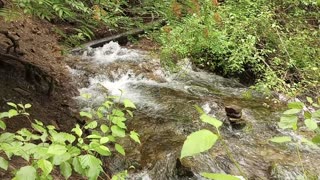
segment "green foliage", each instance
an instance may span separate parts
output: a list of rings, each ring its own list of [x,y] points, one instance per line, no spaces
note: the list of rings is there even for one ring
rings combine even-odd
[[[172,66],[179,60],[187,57],[200,67],[228,76],[234,76],[248,74],[257,82],[255,88],[262,91],[276,90],[288,93],[297,93],[309,90],[306,88],[317,88],[319,80],[320,49],[319,32],[316,21],[320,18],[319,12],[320,6],[316,0],[304,1],[272,0],[273,1],[260,0],[252,2],[250,1],[225,1],[218,6],[214,4],[212,0],[196,1],[191,0],[181,3],[176,2],[172,8],[173,14],[177,15],[168,20],[168,25],[162,28],[162,33],[159,39],[162,45],[162,63],[168,66]],[[196,7],[189,12],[185,12],[182,10],[190,7]]]
[[[51,173],[55,168],[59,167],[61,174],[67,179],[72,175],[73,171],[89,179],[97,179],[103,171],[102,162],[98,157],[101,156],[110,156],[113,152],[108,148],[113,146],[118,153],[125,155],[125,149],[118,143],[118,139],[127,136],[125,123],[127,116],[132,117],[126,111],[136,108],[130,100],[126,99],[123,103],[124,109],[116,107],[114,102],[107,100],[101,106],[96,109],[92,109],[88,112],[84,111],[80,112],[80,116],[88,119],[87,123],[81,127],[77,123],[72,130],[73,133],[61,132],[57,131],[53,125],[44,125],[41,121],[35,120],[31,125],[31,129],[24,128],[14,133],[2,132],[0,136],[0,151],[5,154],[8,158],[0,157],[0,168],[7,170],[10,159],[14,156],[23,157],[30,165],[22,167],[15,173],[14,179],[18,180],[27,178],[31,180],[41,178],[52,179]],[[5,131],[6,127],[3,120],[9,118],[16,116],[24,116],[29,119],[29,114],[25,111],[32,106],[29,104],[17,104],[9,102],[8,105],[12,107],[9,111],[0,113],[1,128]],[[140,143],[139,137],[136,132],[131,131],[129,136],[135,141]],[[90,130],[89,134],[85,133],[84,129]],[[91,96],[85,96],[89,99]]]
[[[189,156],[193,156],[195,155],[206,151],[213,147],[213,146],[220,137],[221,140],[225,145],[224,147],[226,151],[227,151],[229,156],[235,164],[242,175],[244,175],[241,170],[240,167],[233,157],[229,152],[229,150],[226,146],[224,141],[221,136],[219,131],[219,127],[221,127],[223,123],[217,119],[209,116],[210,115],[205,114],[204,112],[199,106],[195,105],[196,110],[198,111],[200,115],[200,119],[204,122],[209,124],[216,128],[217,134],[214,133],[206,129],[199,130],[188,135],[186,140],[184,142],[181,152],[181,157],[179,158],[184,158]],[[209,179],[216,179],[214,180],[223,179],[237,180],[240,179],[235,176],[223,174],[209,173],[201,173],[202,176]]]

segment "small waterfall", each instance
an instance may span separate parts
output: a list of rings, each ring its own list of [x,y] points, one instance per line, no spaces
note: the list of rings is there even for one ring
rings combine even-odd
[[[191,158],[184,159],[180,162],[178,158],[184,140],[187,135],[202,128],[213,128],[199,121],[199,116],[193,105],[201,106],[205,112],[222,120],[226,119],[224,107],[230,104],[235,104],[243,108],[243,117],[248,124],[243,130],[235,130],[229,127],[227,123],[223,126],[221,130],[228,147],[235,158],[249,178],[258,179],[291,179],[301,174],[301,170],[295,150],[285,145],[276,145],[268,142],[268,138],[284,133],[273,126],[279,119],[280,112],[275,108],[268,108],[264,106],[265,100],[259,93],[253,93],[251,100],[242,96],[248,89],[233,79],[227,79],[192,67],[191,63],[186,59],[180,62],[182,67],[180,72],[172,74],[161,68],[159,59],[153,57],[146,52],[123,48],[113,41],[102,47],[88,50],[81,56],[76,57],[68,62],[70,72],[78,86],[80,93],[90,93],[93,97],[90,104],[97,105],[102,102],[107,95],[121,96],[132,100],[138,108],[133,120],[129,122],[129,126],[140,134],[142,145],[133,149],[129,146],[127,159],[122,168],[128,168],[131,162],[136,162],[141,169],[131,174],[129,179],[137,179],[146,180],[153,179],[157,180],[176,179],[204,179],[199,174],[203,172],[227,173],[241,175],[219,141],[210,151]],[[320,171],[320,163],[314,160],[320,158],[319,150],[310,151],[302,144],[301,153],[305,167],[317,176]],[[80,97],[75,97],[81,106],[85,107],[88,103]],[[295,134],[288,134],[294,138]]]

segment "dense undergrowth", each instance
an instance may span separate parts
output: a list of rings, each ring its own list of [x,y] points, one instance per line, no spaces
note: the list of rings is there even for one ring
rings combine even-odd
[[[191,58],[192,62],[205,69],[219,73],[225,76],[241,77],[246,81],[254,80],[255,88],[268,93],[271,89],[294,95],[304,92],[316,92],[319,90],[320,40],[319,22],[320,16],[320,5],[318,1],[314,0],[303,1],[297,0],[292,1],[284,0],[268,1],[264,0],[252,1],[227,1],[220,3],[216,1],[207,0],[203,1],[192,0],[187,3],[172,2],[172,10],[175,14],[168,19],[168,25],[163,28],[160,40],[162,44],[162,58],[165,65],[172,67],[176,61],[182,58]]]

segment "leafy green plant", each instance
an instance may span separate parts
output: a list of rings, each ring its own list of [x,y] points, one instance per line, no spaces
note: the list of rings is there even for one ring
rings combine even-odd
[[[193,156],[202,152],[204,152],[212,148],[219,138],[221,140],[229,158],[231,159],[238,169],[242,176],[246,176],[245,175],[242,171],[239,165],[234,158],[226,144],[219,130],[223,123],[219,120],[215,118],[211,117],[203,112],[203,110],[197,106],[196,107],[196,108],[201,115],[200,116],[201,121],[202,121],[211,125],[216,128],[216,134],[211,131],[206,129],[202,129],[192,133],[191,134],[187,136],[187,138],[184,143],[181,151],[181,155],[180,157],[181,159],[189,156]],[[235,176],[225,174],[213,173],[201,173],[202,176],[206,178],[217,180],[221,179],[232,180],[239,180],[239,178]]]
[[[114,102],[109,99],[104,102],[101,106],[96,109],[90,109],[90,111],[81,111],[80,116],[86,119],[85,125],[81,126],[77,123],[72,130],[73,133],[59,132],[53,125],[44,125],[39,119],[32,122],[26,110],[32,106],[29,104],[15,104],[10,102],[7,104],[13,108],[8,111],[0,113],[0,129],[5,130],[6,126],[4,119],[9,119],[16,116],[23,116],[29,119],[31,123],[32,129],[23,128],[15,133],[10,133],[5,131],[1,133],[0,138],[0,151],[6,155],[6,158],[0,156],[0,169],[8,170],[9,163],[10,159],[14,156],[20,157],[24,159],[28,165],[22,167],[16,171],[14,179],[18,180],[27,178],[30,179],[52,179],[51,174],[54,168],[59,168],[60,173],[67,179],[75,172],[90,179],[97,179],[102,172],[107,178],[111,179],[104,171],[102,165],[102,161],[97,157],[102,156],[109,156],[113,153],[110,147],[122,155],[125,155],[125,149],[119,144],[117,139],[128,136],[136,142],[140,144],[139,136],[134,130],[129,133],[125,132],[127,128],[125,124],[127,117],[133,117],[132,109],[135,109],[135,106],[130,100],[126,99],[123,102],[124,109],[116,107]],[[118,177],[122,177],[127,173],[121,173],[116,175],[113,179]],[[87,98],[90,98],[90,95],[82,95]],[[85,130],[89,131],[89,134],[85,133]]]
[[[275,143],[288,143],[290,142],[295,144],[297,156],[299,157],[299,161],[304,173],[304,177],[308,178],[307,177],[307,173],[305,172],[300,154],[300,143],[308,144],[308,145],[316,147],[318,145],[320,145],[320,131],[319,127],[317,123],[320,119],[320,99],[319,97],[316,103],[311,97],[306,97],[307,103],[299,102],[300,101],[288,103],[288,108],[290,108],[283,113],[278,124],[279,128],[284,129],[291,129],[295,131],[295,133],[299,133],[299,129],[306,127],[309,131],[314,132],[314,136],[311,141],[306,138],[302,138],[297,140],[293,140],[290,136],[278,136],[268,140]],[[304,126],[300,126],[299,120],[304,121]]]

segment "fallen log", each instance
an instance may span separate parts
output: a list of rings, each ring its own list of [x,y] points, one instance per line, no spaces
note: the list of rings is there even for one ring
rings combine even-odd
[[[107,37],[97,40],[91,41],[82,45],[81,46],[71,50],[71,53],[74,54],[78,54],[82,52],[86,49],[90,47],[93,48],[100,47],[107,43],[111,41],[122,42],[127,42],[129,36],[136,36],[145,33],[145,31],[155,28],[160,27],[165,25],[165,20],[159,20],[146,24],[144,28],[138,28],[122,33],[113,36]]]

